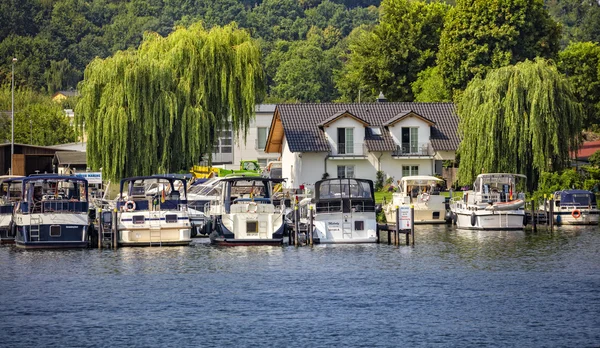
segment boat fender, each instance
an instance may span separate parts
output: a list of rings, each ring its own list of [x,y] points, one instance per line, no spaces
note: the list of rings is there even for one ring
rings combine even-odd
[[[556,218],[556,222],[559,226],[561,223],[561,215],[557,215]]]
[[[571,214],[573,218],[578,219],[580,216],[581,218],[581,211],[578,209],[574,209],[576,210],[573,210]]]
[[[477,220],[477,216],[474,211],[471,215],[471,225],[474,226],[476,225]]]
[[[427,202],[429,200],[430,196],[428,193],[423,193],[422,196],[422,201]]]
[[[454,225],[458,224],[457,223],[457,220],[458,218],[456,213],[453,213],[452,216],[452,220]]]
[[[258,206],[256,202],[249,202],[248,204],[248,208],[246,212],[249,213],[255,213],[257,212],[257,208]],[[251,206],[254,206],[254,210],[251,210]]]
[[[528,218],[527,219],[527,215],[526,213],[523,217],[523,226],[527,226],[527,222]]]
[[[130,212],[135,210],[136,209],[136,205],[135,202],[130,200],[125,203],[125,208],[123,209],[127,212]]]

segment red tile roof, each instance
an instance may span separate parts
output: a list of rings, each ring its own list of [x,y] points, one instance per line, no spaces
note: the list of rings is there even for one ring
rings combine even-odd
[[[590,141],[588,142],[584,142],[577,153],[577,159],[586,159],[594,153],[600,150],[600,141]]]

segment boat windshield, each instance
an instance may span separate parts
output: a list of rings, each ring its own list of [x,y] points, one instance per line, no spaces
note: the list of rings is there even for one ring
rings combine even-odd
[[[264,185],[263,181],[251,180],[238,180],[231,182],[231,196],[239,198],[256,198],[260,197],[265,198],[270,198],[268,187]]]
[[[334,180],[336,179],[322,182],[318,189],[318,199],[325,199],[348,198],[359,198],[364,199],[371,198],[372,194],[370,186],[367,182],[359,181],[351,179],[344,179]]]
[[[596,198],[594,194],[590,192],[567,192],[561,192],[560,199],[561,205],[570,205],[581,206],[596,205]]]

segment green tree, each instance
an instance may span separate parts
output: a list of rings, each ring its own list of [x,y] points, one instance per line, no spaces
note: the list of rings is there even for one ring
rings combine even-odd
[[[452,100],[447,88],[445,88],[443,79],[439,72],[439,66],[434,67],[430,67],[419,73],[416,80],[412,85],[412,90],[415,97],[415,101],[420,102],[447,102]]]
[[[490,71],[484,79],[477,77],[471,81],[458,102],[459,130],[462,139],[459,149],[461,160],[459,171],[460,184],[470,184],[480,171],[521,173],[527,175],[529,188],[532,189],[542,171],[557,171],[568,166],[570,162],[570,151],[578,148],[584,109],[577,100],[573,87],[557,70],[553,64],[541,59],[534,61],[527,61]]]
[[[273,74],[273,83],[269,96],[275,100],[310,102],[329,102],[337,97],[333,79],[333,72],[341,68],[341,62],[339,58],[339,50],[334,45],[341,37],[339,30],[329,27],[324,30],[312,26],[307,40],[291,42],[279,42],[275,50],[267,57],[267,73]]]
[[[44,74],[46,81],[48,93],[52,94],[59,90],[65,90],[71,88],[76,88],[78,82],[79,82],[81,74],[71,65],[67,59],[58,62],[56,61],[50,61],[50,67],[46,70]]]
[[[356,100],[360,90],[365,97],[373,100],[381,90],[390,101],[409,101],[413,100],[411,85],[417,78],[417,74],[428,67],[434,65],[441,32],[448,6],[440,3],[434,3],[428,4],[422,1],[400,0],[384,0],[381,6],[380,22],[371,30],[362,30],[358,35],[354,35],[349,47],[348,60],[344,67],[337,84],[344,100]]]
[[[600,124],[600,45],[592,42],[571,43],[567,48],[559,53],[559,59],[558,66],[560,71],[565,74],[575,89],[576,95],[583,104],[585,112],[584,127],[597,126]]]
[[[554,58],[559,49],[560,25],[550,18],[544,7],[543,0],[515,0],[507,1],[485,0],[457,0],[456,5],[448,14],[441,37],[437,61],[446,86],[451,93],[454,89],[463,90],[471,79],[476,76],[484,77],[486,71],[537,57]]]
[[[107,177],[112,179],[135,175],[146,175],[158,172],[174,172],[188,168],[199,160],[202,154],[209,153],[220,129],[230,125],[235,132],[246,132],[254,112],[255,103],[262,98],[264,91],[264,79],[260,59],[260,50],[249,34],[233,25],[205,30],[199,22],[187,29],[179,28],[165,38],[155,34],[148,33],[138,50],[121,51],[106,59],[96,59],[86,68],[84,79],[79,86],[80,98],[76,108],[77,125],[85,125],[88,141],[87,145],[88,161],[93,169],[102,168]]]
[[[20,88],[15,90],[15,134],[15,142],[20,143],[45,146],[53,145],[72,142],[76,140],[75,128],[70,124],[70,120],[65,114],[63,109],[60,104],[53,102],[49,96],[41,94],[30,89]],[[6,142],[11,140],[11,118],[10,111],[0,113],[0,141]],[[12,95],[10,85],[6,85],[0,88],[0,110],[11,110],[12,102]]]

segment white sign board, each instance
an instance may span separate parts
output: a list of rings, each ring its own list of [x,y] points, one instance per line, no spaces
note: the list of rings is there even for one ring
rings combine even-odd
[[[406,206],[401,206],[399,207],[400,211],[399,210],[400,217],[399,215],[400,220],[399,222],[400,224],[399,229],[403,230],[410,229],[412,225],[413,221],[411,219],[410,207]]]
[[[102,173],[100,172],[77,172],[79,173],[75,173],[75,176],[83,178],[87,180],[89,185],[90,184],[102,184]]]

